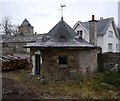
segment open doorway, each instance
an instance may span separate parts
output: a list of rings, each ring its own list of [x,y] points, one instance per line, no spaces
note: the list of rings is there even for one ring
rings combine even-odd
[[[40,58],[41,60],[40,55],[41,54],[36,54],[35,57],[35,74],[40,75],[41,66],[41,62],[40,64],[41,61]]]

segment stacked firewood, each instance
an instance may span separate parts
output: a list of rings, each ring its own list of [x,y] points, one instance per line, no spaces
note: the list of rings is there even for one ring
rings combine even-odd
[[[11,70],[15,70],[19,69],[26,68],[29,66],[29,63],[27,59],[19,57],[11,56],[12,55],[8,55],[6,56],[1,56],[0,59],[1,64],[0,67],[2,67],[2,71]]]

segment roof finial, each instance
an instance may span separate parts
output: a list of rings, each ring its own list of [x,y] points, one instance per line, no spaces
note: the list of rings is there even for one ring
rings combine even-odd
[[[61,4],[61,20],[63,20],[63,7],[67,7],[66,6]]]

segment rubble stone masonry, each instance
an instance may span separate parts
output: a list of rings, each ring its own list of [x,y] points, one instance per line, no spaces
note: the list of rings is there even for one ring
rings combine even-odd
[[[97,56],[96,51],[97,53],[96,49],[70,49],[58,48],[50,49],[52,48],[42,49],[41,51],[42,60],[41,69],[41,76],[46,77],[50,79],[54,79],[55,80],[60,79],[64,79],[74,77],[78,75],[82,75],[87,73],[88,72],[92,72],[97,70]],[[59,65],[58,60],[59,56],[67,56],[67,66],[63,66]],[[37,51],[37,49],[31,49],[31,57],[33,56],[35,51]]]

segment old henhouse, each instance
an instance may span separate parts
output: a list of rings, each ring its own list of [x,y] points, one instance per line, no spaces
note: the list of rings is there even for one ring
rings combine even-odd
[[[95,46],[89,43],[80,37],[78,35],[63,19],[63,18],[60,19],[62,20],[58,22],[46,35],[42,37],[42,40],[38,40],[38,41],[25,46],[23,47],[28,48],[30,48],[32,74],[34,75],[37,74],[43,77],[56,80],[59,79],[70,78],[78,75],[85,74],[88,72],[92,72],[96,70],[97,68],[97,60],[98,48]]]

